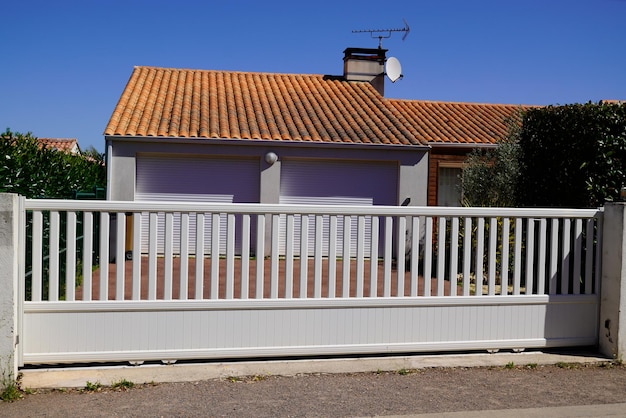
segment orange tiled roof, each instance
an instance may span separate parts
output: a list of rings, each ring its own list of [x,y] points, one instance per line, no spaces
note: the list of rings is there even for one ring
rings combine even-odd
[[[75,154],[79,152],[79,148],[78,146],[77,139],[73,138],[37,138],[40,145],[49,148],[53,148],[62,151]]]
[[[419,140],[433,145],[449,143],[458,144],[492,144],[507,134],[509,120],[513,119],[519,122],[519,111],[528,110],[531,106],[442,102],[410,100],[399,100],[391,99],[387,101],[399,112],[403,115],[410,130]]]
[[[347,82],[338,78],[318,75],[284,74],[135,67],[133,72],[104,132],[107,136],[170,137],[305,141],[329,143],[384,144],[399,145],[426,145],[418,140],[393,108],[385,104],[385,100],[368,82]]]

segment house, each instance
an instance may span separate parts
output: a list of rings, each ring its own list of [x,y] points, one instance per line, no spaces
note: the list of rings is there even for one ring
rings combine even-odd
[[[80,153],[80,149],[78,145],[77,139],[73,138],[37,138],[40,146],[60,151],[69,153],[75,155]]]
[[[458,171],[467,153],[477,146],[491,146],[507,131],[505,119],[515,112],[516,106],[456,104],[385,99],[384,93],[386,49],[347,48],[344,52],[344,70],[342,76],[240,72],[144,67],[135,67],[105,130],[109,200],[319,204],[397,205],[458,204]]]
[[[498,140],[504,138],[513,124],[521,124],[521,113],[531,106],[426,101],[416,100],[401,100],[389,99],[388,102],[404,117],[411,132],[422,142],[426,142],[430,145],[428,184],[428,206],[459,206],[461,201],[461,189],[460,178],[463,165],[469,153],[476,148],[494,148]]]
[[[174,200],[279,203],[338,203],[396,205],[408,202],[412,205],[426,205],[426,188],[429,145],[416,137],[396,110],[388,104],[374,86],[382,78],[385,50],[352,49],[345,51],[345,76],[259,73],[136,67],[119,101],[105,130],[108,158],[109,200]]]

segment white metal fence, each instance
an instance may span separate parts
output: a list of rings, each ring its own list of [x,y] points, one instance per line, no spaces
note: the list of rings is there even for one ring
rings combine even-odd
[[[594,344],[597,339],[598,297],[602,211],[596,210],[284,205],[34,200],[27,199],[24,233],[26,275],[21,287],[24,298],[22,363],[167,360],[229,356],[315,354],[538,347]]]

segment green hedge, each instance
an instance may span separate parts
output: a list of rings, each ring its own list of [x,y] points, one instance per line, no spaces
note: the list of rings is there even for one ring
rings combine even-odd
[[[95,187],[106,187],[106,170],[101,158],[97,159],[92,155],[87,157],[80,155],[74,155],[39,146],[37,139],[30,134],[14,133],[7,129],[0,137],[0,192],[15,193],[31,198],[72,198],[74,191],[91,190]]]
[[[525,206],[586,207],[598,207],[609,201],[618,199],[621,187],[626,185],[626,105],[606,103],[595,103],[543,107],[529,110],[525,113],[520,134],[520,181],[518,185],[519,203]]]

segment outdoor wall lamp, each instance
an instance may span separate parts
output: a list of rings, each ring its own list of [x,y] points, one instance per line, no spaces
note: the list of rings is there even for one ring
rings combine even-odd
[[[265,160],[269,165],[273,165],[278,159],[278,155],[273,152],[268,152],[265,156]]]

